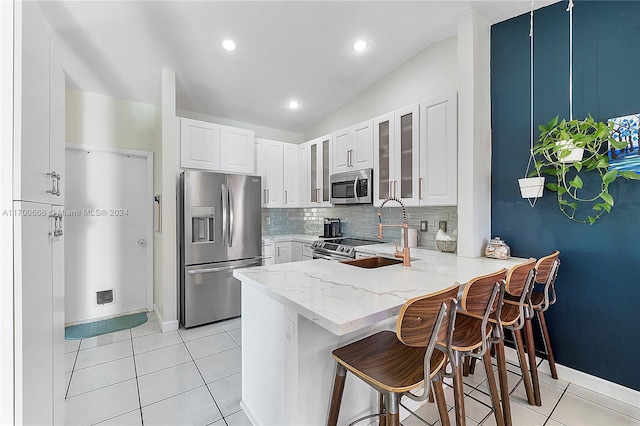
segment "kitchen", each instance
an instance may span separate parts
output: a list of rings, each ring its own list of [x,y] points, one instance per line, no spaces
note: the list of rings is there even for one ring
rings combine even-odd
[[[638,385],[637,374],[624,367],[631,363],[630,352],[620,351],[610,354],[618,361],[604,365],[587,353],[608,340],[601,336],[586,337],[580,332],[582,321],[571,314],[569,290],[588,288],[577,297],[583,309],[594,309],[594,299],[600,300],[602,283],[618,286],[620,300],[615,301],[616,310],[602,315],[612,316],[616,326],[606,332],[622,338],[625,324],[638,318],[626,301],[638,299],[629,284],[633,276],[628,265],[637,264],[637,251],[628,233],[622,234],[614,224],[604,224],[589,229],[565,226],[564,222],[554,219],[557,213],[552,205],[542,202],[532,210],[522,200],[517,200],[503,182],[521,173],[526,161],[528,122],[519,126],[525,146],[520,166],[511,159],[504,159],[483,172],[489,150],[478,152],[471,141],[488,133],[479,127],[474,136],[459,132],[459,152],[474,153],[460,158],[458,167],[467,171],[458,175],[458,190],[474,194],[479,200],[458,193],[458,209],[424,213],[422,220],[428,220],[428,232],[437,230],[439,220],[447,220],[450,229],[457,229],[467,237],[459,241],[458,253],[473,257],[480,252],[481,242],[493,234],[502,235],[511,245],[515,256],[540,255],[555,246],[566,254],[561,273],[563,290],[555,311],[550,313],[549,320],[555,319],[554,330],[558,340],[554,342],[560,364],[635,389]],[[304,133],[308,138],[290,133],[263,130],[261,137],[299,144],[315,135],[319,136],[428,98],[448,88],[459,92],[459,122],[474,122],[463,97],[473,80],[472,66],[463,66],[464,57],[457,46],[467,46],[461,39],[466,35],[459,30],[458,39],[447,39],[430,47],[345,107],[316,128]],[[174,144],[164,144],[178,130],[175,124],[162,122],[163,144],[154,139],[154,106],[149,104],[117,101],[113,98],[67,88],[67,141],[79,143],[144,144],[155,153],[156,192],[163,193],[165,223],[176,223],[169,207],[174,196],[171,176],[161,172],[177,168]],[[155,304],[163,327],[177,326],[177,305],[175,291],[175,255],[170,248],[175,246],[175,231],[166,226],[155,245]],[[298,209],[263,209],[263,229],[267,235],[290,232],[316,235],[324,217],[349,218],[352,207],[334,208],[325,213],[302,207]],[[130,130],[126,138],[109,138],[107,133],[92,134],[90,126],[83,129],[81,123],[105,105],[129,108],[140,121],[112,124],[115,132]],[[171,80],[171,72],[163,72],[163,113],[206,121],[207,117],[186,111],[177,111],[170,94],[176,92],[178,74]],[[375,208],[355,207],[351,226],[362,226],[353,235],[375,238]],[[503,130],[516,123],[512,112],[507,123],[493,114],[493,154],[504,152],[510,144]],[[405,87],[407,78],[421,88],[417,93],[397,101],[389,101],[388,89]],[[637,207],[631,185],[619,189],[629,195],[617,205],[622,221]],[[566,5],[556,5],[540,12],[540,21],[565,19],[560,10]],[[496,27],[511,36],[509,24],[527,29],[528,17]],[[443,69],[458,69],[458,73],[443,73],[433,68],[431,58],[443,65]],[[519,88],[525,97],[528,73],[523,69]],[[635,92],[624,93],[625,109],[633,113],[635,103],[625,100]],[[523,230],[515,219],[523,216],[533,225]],[[630,257],[621,261],[611,256],[621,252]],[[578,3],[584,9],[589,8],[590,17],[598,14],[587,4]],[[524,108],[518,119],[528,121],[529,113]],[[491,188],[485,177],[490,172],[494,177]],[[529,57],[525,45],[521,53],[524,61]],[[147,135],[142,141],[133,137],[136,133]],[[546,229],[547,220],[552,220],[552,230]],[[287,231],[285,223],[292,223],[294,229]],[[614,306],[614,300],[597,309]],[[466,164],[476,157],[479,164]],[[609,100],[607,112],[615,109]],[[637,349],[637,340],[632,340],[632,347]],[[565,98],[557,94],[558,103]],[[625,4],[632,12],[635,6]],[[419,222],[411,225],[419,229]],[[434,240],[430,235],[426,243]]]

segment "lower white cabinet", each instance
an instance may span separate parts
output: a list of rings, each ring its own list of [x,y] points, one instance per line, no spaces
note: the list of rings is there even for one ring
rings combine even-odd
[[[263,242],[262,244],[262,248],[263,264],[265,266],[269,265],[273,265],[276,263],[275,252],[275,243],[267,243]]]
[[[290,244],[292,244],[292,260],[293,262],[302,261],[303,259],[303,243],[294,241]]]
[[[303,243],[302,246],[302,260],[309,260],[313,259],[313,255],[312,248],[311,249],[312,244],[310,243]]]
[[[62,235],[56,235],[63,229],[60,219],[50,217],[52,205],[27,202],[14,202],[14,212],[20,212],[14,218],[14,263],[15,355],[15,392],[16,424],[57,424],[64,421],[64,404],[65,386],[64,363],[65,348],[64,333],[64,249]]]
[[[293,261],[292,248],[292,244],[291,240],[286,242],[277,242],[275,246],[276,254],[275,252],[276,264],[285,263]]]

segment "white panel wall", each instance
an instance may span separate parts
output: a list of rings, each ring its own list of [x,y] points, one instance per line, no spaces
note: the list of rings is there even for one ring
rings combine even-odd
[[[429,46],[422,52],[386,76],[343,107],[332,114],[320,123],[305,132],[305,140],[309,140],[375,117],[420,101],[438,96],[449,91],[456,90],[458,86],[457,67],[457,41],[455,37]]]

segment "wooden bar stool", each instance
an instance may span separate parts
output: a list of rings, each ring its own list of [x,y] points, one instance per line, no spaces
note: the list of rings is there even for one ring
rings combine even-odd
[[[395,333],[391,331],[383,331],[332,351],[333,356],[337,363],[330,408],[327,425],[333,426],[337,424],[347,370],[381,393],[385,409],[382,413],[363,417],[385,416],[386,426],[399,426],[399,403],[402,395],[418,401],[423,401],[428,398],[432,382],[440,418],[443,425],[449,425],[449,422],[440,373],[448,360],[445,352],[435,349],[436,341],[441,341],[445,346],[451,341],[453,321],[455,321],[459,285],[456,284],[440,292],[411,299],[404,304],[399,314]],[[423,395],[415,395],[410,391],[424,387]],[[380,424],[385,425],[381,417]]]
[[[455,322],[451,345],[447,345],[439,341],[437,347],[448,352],[452,370],[449,376],[453,376],[453,382],[455,405],[456,425],[461,426],[466,425],[464,402],[463,377],[463,361],[465,357],[482,358],[485,368],[496,423],[500,426],[505,424],[494,374],[491,365],[489,347],[492,330],[489,318],[492,314],[500,317],[504,291],[504,282],[506,275],[506,268],[497,272],[474,278],[467,283],[464,288]]]
[[[523,327],[532,385],[533,389],[533,402],[527,389],[527,397],[530,404],[540,406],[542,405],[536,359],[535,343],[532,325],[532,320],[534,316],[538,317],[546,352],[549,363],[552,377],[557,378],[555,363],[550,344],[544,313],[556,300],[554,283],[560,263],[558,250],[549,255],[541,258],[536,263],[535,284],[541,284],[543,289],[537,290],[532,285],[529,304],[529,308],[524,310],[525,318]],[[517,303],[520,299],[515,295],[507,293],[505,299],[507,303]],[[521,346],[521,337],[516,334],[516,344]],[[518,354],[521,358],[520,350],[518,346]]]

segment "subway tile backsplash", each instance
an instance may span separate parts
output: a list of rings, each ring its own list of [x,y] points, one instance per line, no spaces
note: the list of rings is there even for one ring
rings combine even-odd
[[[300,208],[262,208],[262,227],[263,235],[304,234],[321,236],[323,232],[323,218],[328,217],[341,219],[341,228],[344,236],[372,239],[377,238],[378,208],[370,205]],[[418,230],[418,246],[436,250],[435,237],[440,221],[447,221],[447,229],[449,233],[457,229],[457,207],[406,207],[409,226]],[[398,207],[386,206],[382,210],[382,220],[384,224],[402,224],[402,209]],[[384,228],[385,241],[392,242],[400,240],[400,228]],[[420,232],[420,221],[428,221],[427,232]]]

